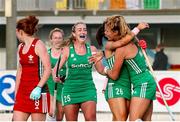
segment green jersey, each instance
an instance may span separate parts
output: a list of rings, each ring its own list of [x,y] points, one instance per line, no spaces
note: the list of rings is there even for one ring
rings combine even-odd
[[[54,82],[51,74],[50,77],[49,77],[47,82],[50,93],[53,97],[54,94],[55,82]],[[51,66],[52,70],[54,68],[58,60],[58,58],[56,58],[52,57],[51,50],[50,48],[48,51],[49,57],[50,55]],[[57,100],[61,102],[61,95],[63,84],[61,83],[57,83]],[[60,70],[59,75],[64,76],[66,72],[65,66],[62,66],[64,67]]]
[[[91,55],[91,51],[90,46],[86,44],[86,54],[82,55],[79,55],[76,53],[73,45],[70,45],[69,50],[69,56],[66,62],[66,77],[62,93],[62,98],[63,100],[62,105],[64,106],[70,104],[80,103],[88,101],[97,101],[96,89],[93,81],[92,74],[92,63],[91,65],[88,61],[88,59]]]
[[[117,80],[113,80],[109,78],[108,80],[108,84],[105,92],[105,96],[106,100],[110,99],[111,98],[117,98],[121,97],[123,98],[130,99],[131,97],[131,85],[129,77],[129,74],[127,68],[123,62],[123,64],[121,68],[120,75],[119,73],[119,78]],[[115,55],[110,56],[112,57],[107,58],[107,61],[110,69],[112,69],[114,65],[115,57]]]
[[[126,64],[129,71],[130,76],[133,87],[133,89],[132,96],[144,98],[151,99],[151,100],[155,99],[156,88],[156,84],[155,81],[148,68],[145,61],[145,57],[144,57],[142,52],[140,48],[138,48],[138,51],[135,57],[131,59],[127,59],[125,60],[125,64]]]

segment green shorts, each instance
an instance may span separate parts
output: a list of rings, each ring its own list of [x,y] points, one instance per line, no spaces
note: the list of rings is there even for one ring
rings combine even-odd
[[[137,85],[138,84],[134,85],[133,83],[132,97],[137,97],[144,98],[152,100],[155,100],[156,98],[156,84],[153,78],[152,78],[146,82],[143,82]]]
[[[108,83],[105,93],[105,97],[107,101],[108,99],[113,98],[119,98],[119,97],[128,99],[128,101],[131,97],[131,88],[130,87],[126,87],[118,84],[115,85],[114,83]]]
[[[62,91],[63,85],[62,83],[57,83],[57,95],[56,100],[60,102],[62,101],[61,98]],[[51,79],[50,81],[49,79],[47,83],[50,94],[50,95],[54,96],[55,82]]]
[[[69,90],[68,91],[69,92],[64,92],[67,91],[67,90],[64,90],[64,87],[62,90],[62,104],[63,106],[67,105],[72,104],[82,103],[88,101],[93,101],[97,102],[97,96],[96,89],[87,89],[83,91],[75,92],[71,92],[71,90]]]

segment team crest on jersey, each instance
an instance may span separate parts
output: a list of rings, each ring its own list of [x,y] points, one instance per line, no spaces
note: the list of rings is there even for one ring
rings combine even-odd
[[[75,57],[74,56],[74,54],[71,54],[71,58]]]
[[[28,58],[28,62],[30,63],[34,63],[33,58],[35,57],[31,55],[29,55]]]

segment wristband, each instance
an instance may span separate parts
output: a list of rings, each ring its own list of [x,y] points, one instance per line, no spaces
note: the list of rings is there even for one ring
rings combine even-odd
[[[108,67],[104,67],[104,73],[107,74]]]
[[[134,30],[130,31],[136,35],[141,31],[136,27],[132,29]]]
[[[107,61],[105,57],[102,57],[101,61],[103,66],[108,68],[109,66]]]

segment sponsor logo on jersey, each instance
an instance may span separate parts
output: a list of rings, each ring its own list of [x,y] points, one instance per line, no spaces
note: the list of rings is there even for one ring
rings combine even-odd
[[[91,66],[91,64],[72,64],[71,67],[74,68],[90,68]]]

